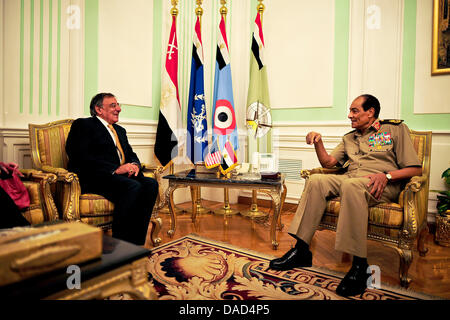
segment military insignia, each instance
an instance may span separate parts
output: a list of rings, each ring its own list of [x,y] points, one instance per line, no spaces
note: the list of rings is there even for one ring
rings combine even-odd
[[[391,119],[386,119],[381,121],[381,124],[387,124],[398,125],[404,121],[405,120]]]
[[[387,145],[391,145],[392,143],[391,134],[387,132],[383,132],[381,133],[377,133],[370,136],[368,142],[370,147],[375,147],[373,148],[381,149],[381,147]]]
[[[380,130],[381,126],[381,125],[380,121],[375,121],[372,125],[372,126],[376,131]]]

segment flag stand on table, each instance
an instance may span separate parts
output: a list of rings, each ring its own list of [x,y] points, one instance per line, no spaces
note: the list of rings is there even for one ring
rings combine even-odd
[[[207,118],[205,102],[204,83],[203,50],[201,32],[201,18],[203,13],[202,4],[202,0],[195,0],[198,6],[195,11],[197,18],[194,32],[191,71],[187,119],[187,138],[186,145],[187,155],[195,166],[196,171],[198,167],[204,166],[204,155],[208,148]],[[201,195],[201,187],[190,187],[192,206],[196,206],[196,214],[199,215],[211,212],[211,210],[202,206]],[[193,214],[193,208],[185,210],[189,213]]]
[[[250,63],[250,77],[247,104],[248,109],[252,105],[256,105],[256,115],[258,115],[258,111],[261,105],[270,109],[270,102],[268,90],[267,71],[264,61],[264,51],[265,47],[262,26],[262,17],[265,7],[262,3],[263,0],[257,0],[260,2],[257,6],[257,12],[252,40]],[[271,142],[272,135],[270,129],[267,134],[259,138],[256,135],[257,132],[248,135],[248,159],[253,159],[254,152],[259,152],[266,153],[271,152],[272,143]],[[251,218],[261,218],[266,216],[270,213],[259,211],[257,203],[257,190],[252,190],[252,202],[250,210],[241,211],[241,215]],[[254,120],[249,118],[247,122],[249,125],[249,120]],[[254,121],[251,121],[253,126],[255,125]]]
[[[219,33],[217,47],[214,86],[214,91],[212,115],[212,151],[219,152],[221,159],[219,166],[220,172],[225,175],[229,173],[237,164],[237,159],[234,151],[239,148],[237,129],[237,125],[234,108],[234,104],[230,61],[226,30],[225,20],[227,13],[226,0],[220,0],[222,6],[219,11],[221,15],[221,19],[219,25]],[[229,193],[228,188],[224,188],[224,207],[214,210],[215,214],[227,216],[239,213],[240,212],[231,208],[229,202]],[[221,162],[228,156],[232,156],[233,163],[227,162]],[[221,153],[229,149],[226,154]],[[225,148],[226,144],[228,144],[228,148]],[[230,151],[230,145],[233,150]]]

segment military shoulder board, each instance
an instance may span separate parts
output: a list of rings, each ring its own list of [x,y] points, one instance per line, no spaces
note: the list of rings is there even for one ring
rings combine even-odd
[[[397,125],[401,124],[404,120],[392,119],[386,119],[381,121],[380,120],[381,124],[388,124]]]

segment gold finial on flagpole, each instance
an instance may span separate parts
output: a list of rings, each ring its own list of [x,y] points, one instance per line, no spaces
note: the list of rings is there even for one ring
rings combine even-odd
[[[263,0],[258,0],[259,2],[259,4],[257,6],[257,11],[261,14],[263,13],[265,9],[265,5],[261,2],[263,2]]]
[[[176,7],[178,3],[178,0],[171,0],[171,3],[173,7],[172,7],[170,11],[171,15],[176,17],[178,15],[179,11]]]
[[[220,2],[222,6],[220,9],[220,13],[222,16],[226,16],[228,11],[227,7],[226,6],[226,0],[221,0]]]
[[[196,15],[200,17],[203,15],[203,11],[202,6],[201,8],[202,2],[204,0],[196,0],[196,3],[198,7],[195,10]]]

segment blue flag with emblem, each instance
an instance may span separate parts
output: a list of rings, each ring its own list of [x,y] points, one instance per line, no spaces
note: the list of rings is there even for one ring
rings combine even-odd
[[[212,116],[212,145],[216,144],[220,150],[223,150],[227,141],[230,141],[235,151],[239,148],[236,117],[235,115],[232,85],[231,69],[224,17],[222,16],[219,26],[219,32],[216,57],[213,103]]]
[[[207,119],[204,90],[204,77],[203,56],[203,52],[200,21],[198,17],[195,26],[192,57],[191,74],[189,95],[187,121],[187,155],[193,163],[203,162],[205,156],[208,151]]]

